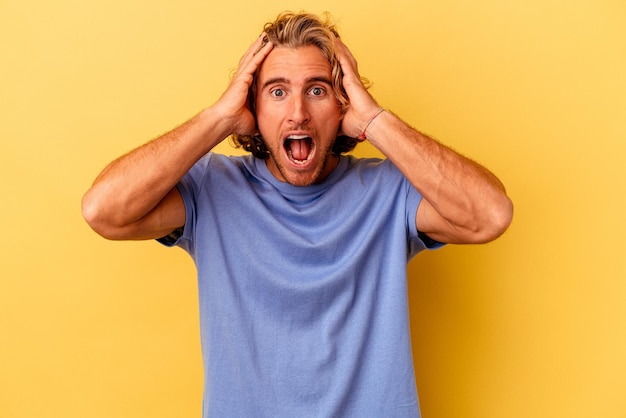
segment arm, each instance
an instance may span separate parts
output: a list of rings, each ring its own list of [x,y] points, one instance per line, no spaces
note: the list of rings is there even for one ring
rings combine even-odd
[[[272,48],[271,42],[262,46],[263,37],[259,37],[242,58],[239,67],[228,88],[216,104],[206,109],[179,127],[123,156],[109,164],[100,174],[84,196],[82,202],[83,216],[91,227],[101,235],[109,239],[148,239],[162,237],[185,223],[185,208],[181,197],[175,186],[189,169],[204,155],[225,138],[232,133],[251,134],[256,129],[254,117],[247,107],[248,90],[255,71]]]
[[[497,238],[507,229],[512,219],[513,207],[501,182],[485,168],[425,135],[411,128],[390,112],[381,112],[367,127],[366,136],[369,141],[396,165],[423,197],[416,216],[416,227],[435,241],[451,243],[485,243]],[[342,131],[348,136],[357,137],[380,108],[361,83],[356,61],[344,44],[337,40],[337,54],[344,74],[343,83],[350,100],[350,106],[342,122]]]

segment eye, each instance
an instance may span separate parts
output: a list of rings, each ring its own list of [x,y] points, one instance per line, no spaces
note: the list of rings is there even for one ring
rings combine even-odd
[[[284,90],[278,88],[270,91],[270,94],[274,97],[283,97],[285,94]]]
[[[310,90],[310,94],[311,94],[314,96],[320,96],[324,94],[325,92],[325,90],[323,88],[319,87],[315,87]]]

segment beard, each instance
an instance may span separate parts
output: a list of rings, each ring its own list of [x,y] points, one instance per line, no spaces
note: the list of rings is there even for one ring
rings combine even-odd
[[[333,142],[323,151],[323,158],[319,161],[317,165],[310,170],[303,172],[292,170],[286,167],[282,164],[280,158],[275,154],[283,152],[285,150],[274,150],[268,147],[269,158],[280,174],[282,178],[280,180],[294,186],[301,187],[308,186],[322,182],[330,173],[335,167],[338,161],[338,157],[332,154]],[[333,165],[332,169],[327,172],[330,165]]]

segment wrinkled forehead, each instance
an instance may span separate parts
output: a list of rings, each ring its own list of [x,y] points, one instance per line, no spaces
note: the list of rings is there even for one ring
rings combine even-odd
[[[273,48],[261,65],[258,72],[257,86],[261,87],[269,80],[280,78],[292,81],[314,77],[331,79],[331,65],[329,61],[318,47],[313,45],[309,45],[295,48],[279,46]]]

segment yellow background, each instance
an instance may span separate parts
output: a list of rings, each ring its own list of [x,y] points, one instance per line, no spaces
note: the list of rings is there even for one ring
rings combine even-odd
[[[331,11],[379,102],[415,126],[491,168],[503,180],[516,206],[515,221],[505,236],[490,245],[451,247],[418,256],[410,265],[410,303],[417,377],[424,418],[626,417],[626,259],[624,255],[626,147],[626,4],[623,0],[429,1],[389,0],[382,2],[322,0],[261,2],[249,0],[213,1],[188,0],[170,1],[0,0],[0,194],[0,417],[197,417],[200,413],[202,383],[194,266],[186,253],[150,242],[109,242],[96,236],[81,219],[80,198],[100,170],[112,159],[179,124],[218,98],[239,58],[267,21],[283,9]],[[378,155],[364,144],[357,154]]]

